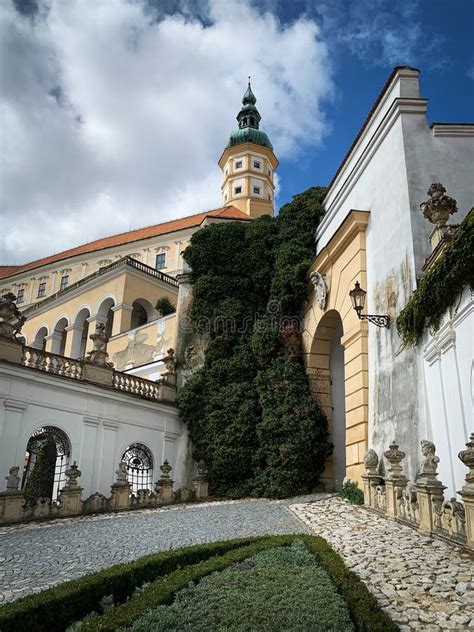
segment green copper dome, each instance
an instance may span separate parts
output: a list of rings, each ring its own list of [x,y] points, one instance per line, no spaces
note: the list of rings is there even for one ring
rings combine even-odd
[[[255,105],[257,100],[252,91],[249,78],[248,87],[242,99],[242,108],[237,116],[237,120],[240,128],[232,132],[226,148],[232,147],[239,144],[249,142],[272,149],[274,149],[266,133],[259,130],[259,125],[261,117]]]
[[[226,148],[232,147],[239,144],[249,142],[266,147],[273,150],[273,147],[266,133],[255,128],[247,127],[248,128],[234,130],[231,134]]]

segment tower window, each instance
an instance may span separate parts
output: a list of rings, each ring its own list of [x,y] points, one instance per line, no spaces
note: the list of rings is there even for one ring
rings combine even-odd
[[[155,264],[155,268],[158,270],[162,269],[166,267],[166,253],[160,253],[156,255]]]
[[[45,296],[46,288],[46,282],[40,282],[38,288],[38,292],[37,296],[38,298],[43,297]]]
[[[261,169],[261,163],[258,161],[254,161],[253,165],[255,169]]]
[[[69,283],[69,276],[67,275],[63,276],[62,276],[60,284],[60,290],[63,290],[67,288]]]
[[[224,201],[227,201],[227,192],[224,196]]]
[[[243,165],[242,161],[237,161],[235,164],[235,168],[238,169],[242,168],[242,164]]]
[[[25,292],[24,288],[19,288],[17,294],[17,303],[23,303],[24,301],[24,292]]]
[[[234,190],[234,194],[241,194],[242,192],[242,188],[240,185],[239,187],[235,187]]]
[[[260,195],[261,191],[261,188],[259,187],[254,186],[253,189],[254,194]]]

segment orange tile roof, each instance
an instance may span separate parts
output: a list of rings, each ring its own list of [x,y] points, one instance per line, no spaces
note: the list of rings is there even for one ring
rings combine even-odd
[[[222,208],[206,211],[179,219],[173,220],[158,224],[99,239],[77,247],[37,260],[18,266],[0,266],[0,278],[4,278],[79,255],[120,245],[192,227],[198,226],[208,217],[216,217],[224,219],[249,220],[249,216],[242,211],[232,206],[227,206]]]

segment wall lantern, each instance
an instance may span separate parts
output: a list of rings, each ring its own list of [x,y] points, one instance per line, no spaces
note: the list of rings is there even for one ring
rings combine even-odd
[[[353,306],[360,320],[366,320],[380,327],[389,327],[390,320],[388,315],[372,315],[362,314],[362,310],[364,309],[366,296],[367,292],[361,288],[358,280],[353,288],[349,293]]]

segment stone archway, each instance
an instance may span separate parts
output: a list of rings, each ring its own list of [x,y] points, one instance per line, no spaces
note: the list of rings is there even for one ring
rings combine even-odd
[[[330,489],[341,485],[341,476],[361,483],[364,455],[367,449],[368,425],[368,322],[359,320],[351,304],[349,292],[358,279],[363,287],[367,287],[365,236],[369,213],[360,211],[351,211],[325,247],[319,252],[309,271],[308,278],[314,278],[317,290],[310,281],[308,303],[303,320],[303,349],[305,365],[312,393],[328,416],[331,440],[335,445],[334,455],[329,459],[321,480]]]

